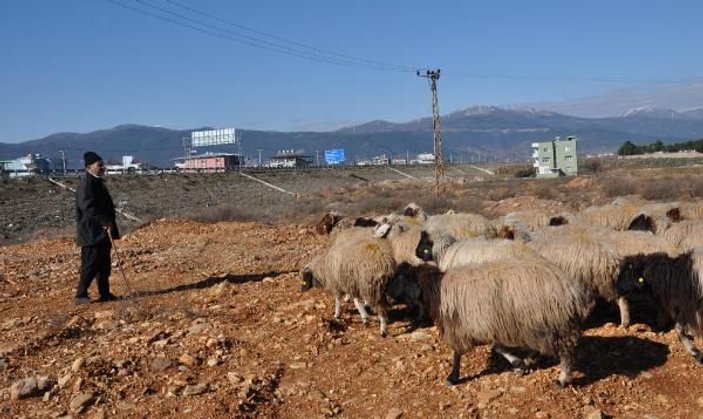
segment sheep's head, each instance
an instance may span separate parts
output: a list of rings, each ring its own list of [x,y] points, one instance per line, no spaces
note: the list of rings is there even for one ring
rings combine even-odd
[[[353,225],[355,227],[375,227],[379,225],[379,223],[375,220],[371,218],[367,217],[358,217],[355,221]]]
[[[504,239],[515,240],[515,231],[512,227],[505,225],[503,225],[497,233],[497,237],[500,238]]]
[[[555,216],[550,218],[548,226],[559,226],[568,224],[568,220],[563,216]]]
[[[649,287],[648,281],[652,277],[650,267],[652,263],[648,263],[649,256],[639,254],[634,256],[629,256],[623,259],[620,266],[620,271],[615,285],[619,295],[626,295],[636,291],[641,291]]]
[[[655,227],[655,223],[653,219],[649,216],[645,214],[640,214],[634,218],[628,227],[628,230],[642,231],[646,231],[654,233],[656,231]]]
[[[422,212],[422,208],[418,206],[418,205],[414,203],[407,204],[403,211],[403,215],[409,217],[414,217],[416,216]]]
[[[319,283],[315,278],[312,271],[309,267],[305,267],[300,273],[301,283],[301,292],[307,291],[315,286]]]
[[[318,223],[315,228],[316,232],[321,235],[329,235],[334,228],[344,216],[334,211],[333,211],[324,215],[322,219]]]
[[[420,240],[416,248],[415,255],[420,259],[426,262],[433,260],[433,251],[434,241],[430,237],[429,233],[422,230]]]
[[[402,303],[406,304],[415,303],[419,303],[420,299],[421,291],[417,283],[416,277],[412,266],[406,262],[404,262],[398,266],[393,276],[386,285],[385,293],[389,300],[394,303]]]
[[[680,209],[678,207],[670,209],[666,212],[666,216],[671,222],[676,223],[681,222],[683,219]]]

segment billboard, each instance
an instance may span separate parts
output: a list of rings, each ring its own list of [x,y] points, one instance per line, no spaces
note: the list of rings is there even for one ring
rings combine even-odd
[[[195,131],[191,132],[191,147],[203,147],[227,144],[235,144],[237,141],[235,128],[226,128],[224,129],[219,129],[203,131]]]
[[[327,165],[341,164],[345,162],[345,154],[344,149],[334,149],[330,150],[325,150],[325,160]]]

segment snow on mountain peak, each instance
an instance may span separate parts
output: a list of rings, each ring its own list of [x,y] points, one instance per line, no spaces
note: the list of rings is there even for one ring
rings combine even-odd
[[[626,111],[620,115],[621,118],[632,117],[636,116],[653,117],[671,117],[671,116],[679,113],[676,110],[665,108],[650,106],[644,106],[642,107],[638,107],[632,108]]]

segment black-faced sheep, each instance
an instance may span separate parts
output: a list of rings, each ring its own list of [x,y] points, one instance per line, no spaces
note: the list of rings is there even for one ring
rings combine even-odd
[[[674,320],[679,339],[686,349],[699,363],[703,363],[703,355],[694,344],[694,338],[691,334],[701,337],[703,333],[703,255],[701,250],[696,250],[674,257],[670,257],[663,253],[629,256],[622,261],[620,272],[616,285],[619,293],[624,296],[636,290],[652,296],[659,304],[659,308]]]
[[[580,336],[580,326],[585,313],[587,295],[583,287],[554,265],[540,258],[516,260],[508,260],[455,268],[442,272],[435,266],[427,264],[415,267],[405,264],[399,268],[392,281],[405,284],[394,288],[419,295],[427,311],[437,327],[442,338],[453,350],[453,368],[446,380],[452,385],[459,381],[461,355],[479,345],[492,344],[501,355],[507,347],[516,347],[533,350],[546,355],[556,356],[561,360],[558,384],[563,387],[570,382],[574,351]],[[507,356],[513,366],[520,366],[523,360]]]
[[[393,274],[396,266],[389,243],[384,239],[360,236],[347,239],[337,239],[332,246],[321,255],[313,259],[301,272],[302,286],[300,291],[306,291],[314,286],[323,287],[331,292],[335,300],[335,319],[340,318],[342,298],[347,295],[353,298],[354,303],[362,318],[364,324],[368,324],[368,315],[364,307],[363,301],[377,312],[380,320],[380,335],[385,337],[387,326],[387,311],[389,306],[385,293],[386,284]]]

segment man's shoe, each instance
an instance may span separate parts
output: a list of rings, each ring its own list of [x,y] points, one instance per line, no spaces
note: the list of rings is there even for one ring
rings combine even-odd
[[[100,302],[117,301],[121,299],[121,298],[110,293],[106,296],[102,296],[97,300]]]
[[[90,303],[90,299],[87,297],[75,297],[75,299],[74,300],[76,305],[84,305]]]

